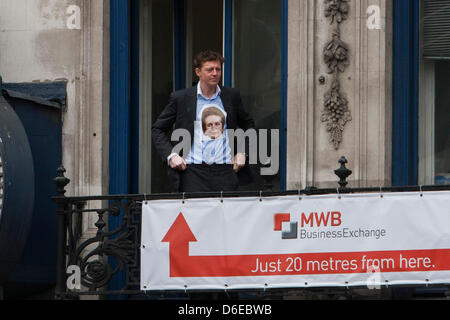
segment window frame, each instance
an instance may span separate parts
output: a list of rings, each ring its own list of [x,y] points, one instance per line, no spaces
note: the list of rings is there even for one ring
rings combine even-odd
[[[392,186],[399,186],[418,185],[418,126],[419,58],[419,0],[397,0],[393,2],[393,105],[392,120],[393,126],[392,149]]]

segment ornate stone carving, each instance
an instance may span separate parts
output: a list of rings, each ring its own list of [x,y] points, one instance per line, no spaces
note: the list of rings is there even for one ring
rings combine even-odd
[[[330,19],[331,24],[332,24],[336,21],[337,23],[341,23],[342,21],[347,19],[349,11],[349,6],[348,4],[349,0],[325,0],[325,16]]]
[[[340,89],[340,85],[337,77],[333,80],[331,89],[325,94],[325,101],[324,105],[325,107],[321,118],[322,122],[325,122],[330,136],[330,141],[333,145],[336,150],[338,149],[340,144],[342,140],[342,134],[345,126],[347,122],[352,120],[351,114],[348,107],[348,101],[341,96]]]
[[[337,28],[333,33],[333,38],[326,46],[324,50],[324,60],[327,65],[329,70],[328,73],[332,74],[336,72],[344,72],[346,67],[349,65],[348,52],[349,51],[347,45],[341,41],[340,36],[340,32]]]
[[[323,52],[324,61],[328,68],[328,73],[333,75],[333,78],[330,90],[324,95],[324,109],[322,112],[321,121],[325,123],[330,137],[330,141],[337,151],[342,141],[343,133],[346,123],[352,120],[351,113],[348,106],[348,101],[345,99],[340,91],[340,85],[339,74],[344,72],[349,63],[349,47],[341,40],[340,29],[340,23],[347,19],[349,9],[348,0],[325,0],[325,16],[330,18],[331,24],[336,24],[332,34],[332,40],[327,43]]]

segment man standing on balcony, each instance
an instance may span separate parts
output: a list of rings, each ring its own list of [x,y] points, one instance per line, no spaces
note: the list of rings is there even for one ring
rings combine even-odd
[[[254,127],[254,121],[248,112],[244,109],[239,91],[235,89],[219,86],[222,73],[222,66],[225,60],[219,53],[208,50],[198,53],[194,60],[195,72],[199,79],[197,86],[177,91],[171,94],[169,102],[152,127],[152,135],[155,146],[163,161],[167,161],[169,166],[169,175],[172,180],[172,192],[200,192],[223,191],[236,191],[240,181],[247,184],[251,179],[250,169],[246,165],[246,153],[236,153],[231,149],[227,129],[240,129],[247,130]],[[223,130],[223,138],[224,144],[222,148],[210,149],[206,153],[202,125],[202,113],[205,108],[217,107],[224,113],[226,120]],[[172,150],[176,143],[172,143],[169,135],[172,129],[186,129],[191,138],[191,148],[182,156]]]

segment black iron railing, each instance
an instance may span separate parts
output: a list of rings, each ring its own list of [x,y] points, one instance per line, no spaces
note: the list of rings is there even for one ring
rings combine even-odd
[[[140,288],[140,234],[142,202],[148,200],[201,198],[252,197],[259,197],[285,195],[311,195],[344,193],[396,192],[431,191],[450,190],[450,186],[423,186],[347,188],[347,178],[353,173],[345,167],[347,160],[343,157],[339,159],[340,167],[334,172],[339,178],[339,187],[318,189],[314,187],[308,187],[303,190],[294,190],[278,192],[251,191],[231,192],[168,194],[130,195],[114,195],[65,197],[65,188],[71,180],[64,176],[65,170],[62,166],[57,171],[57,176],[54,180],[57,187],[58,196],[52,198],[57,204],[58,223],[57,274],[55,295],[57,299],[75,299],[82,295],[138,295],[145,294]],[[91,225],[91,238],[82,237],[82,223]],[[79,271],[78,276],[74,270],[73,277],[68,271],[69,267],[73,267]],[[73,288],[77,283],[77,275],[81,288]],[[116,282],[111,286],[115,276],[121,280]]]

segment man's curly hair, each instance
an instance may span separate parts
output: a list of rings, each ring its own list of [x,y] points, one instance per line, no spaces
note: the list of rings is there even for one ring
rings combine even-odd
[[[212,61],[219,61],[222,65],[226,60],[220,53],[210,50],[206,50],[199,52],[195,57],[193,63],[194,68],[198,68],[201,69],[201,68],[205,62]]]

